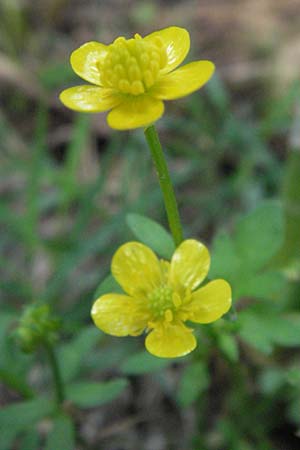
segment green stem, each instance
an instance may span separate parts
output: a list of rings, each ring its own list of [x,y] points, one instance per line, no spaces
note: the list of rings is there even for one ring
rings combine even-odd
[[[153,125],[145,129],[145,136],[151,152],[152,157],[157,173],[163,197],[169,225],[175,245],[177,246],[183,241],[183,233],[179,213],[176,199],[167,164],[163,152],[155,126]]]
[[[44,347],[46,351],[51,369],[52,373],[55,392],[57,405],[59,406],[63,403],[64,399],[64,392],[63,383],[58,363],[54,350],[51,344],[47,341],[44,342]]]

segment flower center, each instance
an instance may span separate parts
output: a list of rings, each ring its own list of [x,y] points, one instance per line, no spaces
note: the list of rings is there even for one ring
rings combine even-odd
[[[136,34],[132,39],[127,40],[123,37],[117,38],[109,47],[108,52],[104,60],[98,63],[101,74],[101,79],[104,86],[113,88],[125,94],[129,94],[137,96],[144,93],[153,86],[158,77],[160,69],[164,67],[167,61],[167,55],[163,42],[160,37],[156,37],[153,41],[149,42],[142,39],[140,35]]]
[[[175,310],[181,305],[181,300],[178,295],[170,287],[166,285],[162,285],[150,293],[148,297],[149,301],[149,306],[152,313],[155,319],[160,319],[164,318],[168,321],[172,321]]]

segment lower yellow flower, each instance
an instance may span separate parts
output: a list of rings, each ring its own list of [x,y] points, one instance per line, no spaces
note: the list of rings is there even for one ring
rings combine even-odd
[[[159,260],[151,249],[139,242],[130,242],[121,246],[114,255],[111,266],[112,274],[127,295],[110,293],[102,296],[96,300],[92,308],[91,315],[97,327],[109,334],[116,336],[136,336],[142,334],[144,330],[148,332],[145,343],[147,350],[155,356],[169,358],[183,356],[191,352],[198,345],[191,329],[183,323],[188,320],[197,323],[208,323],[216,321],[230,309],[231,303],[231,287],[225,280],[219,279],[209,282],[203,288],[197,288],[208,273],[210,262],[209,252],[203,244],[191,238],[181,243],[174,253],[170,262]]]
[[[189,33],[185,29],[173,26],[150,34],[143,38],[138,34],[127,40],[123,37],[119,37],[112,44],[107,45],[97,42],[88,42],[73,52],[70,59],[73,70],[81,77],[92,84],[73,87],[63,91],[60,96],[61,101],[68,107],[75,110],[85,112],[103,112],[111,109],[107,119],[109,126],[113,128],[122,130],[148,126],[160,118],[164,111],[163,100],[171,100],[185,96],[198,89],[208,81],[214,72],[214,64],[209,61],[199,61],[193,62],[174,70],[185,59],[190,47]]]

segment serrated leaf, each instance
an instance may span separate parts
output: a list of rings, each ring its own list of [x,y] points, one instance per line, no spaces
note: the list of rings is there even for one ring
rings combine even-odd
[[[171,236],[161,225],[149,218],[138,214],[131,213],[126,216],[126,220],[129,227],[138,240],[147,245],[159,255],[164,258],[170,259],[175,249],[175,246]]]
[[[234,239],[236,248],[243,264],[249,269],[257,271],[263,267],[276,253],[280,248],[283,242],[284,236],[284,225],[282,208],[278,202],[274,201],[265,201],[253,211],[241,219],[237,225]]]
[[[195,362],[185,368],[183,375],[180,381],[179,388],[177,394],[177,400],[181,407],[186,407],[193,403],[209,386],[210,380],[208,371],[206,365],[202,362]]]
[[[45,450],[74,450],[75,446],[75,434],[74,425],[70,417],[64,414],[61,414],[55,418],[53,422],[53,426],[47,437]]]
[[[83,407],[89,407],[98,406],[109,402],[115,399],[124,391],[128,384],[128,380],[121,378],[110,381],[104,382],[84,382],[72,383],[67,389],[67,398],[78,406]]]
[[[173,362],[173,360],[167,359],[163,359],[155,357],[151,355],[145,351],[141,351],[129,357],[121,366],[121,370],[124,374],[131,375],[139,375],[148,373],[152,373],[163,369],[169,365]]]

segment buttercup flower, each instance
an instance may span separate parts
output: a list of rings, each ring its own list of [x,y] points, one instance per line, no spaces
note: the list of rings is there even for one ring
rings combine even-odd
[[[190,47],[190,40],[188,31],[178,27],[170,27],[152,33],[142,38],[139,34],[135,34],[134,38],[127,40],[123,37],[118,37],[112,44],[107,45],[97,42],[89,42],[81,46],[71,54],[70,62],[74,71],[82,78],[93,84],[73,87],[63,91],[60,96],[61,101],[68,107],[75,110],[85,112],[101,112],[111,110],[107,118],[109,126],[116,129],[122,130],[148,126],[160,118],[164,111],[163,100],[171,100],[185,96],[198,89],[208,81],[214,72],[214,64],[209,61],[199,61],[193,62],[176,69],[186,57]]]
[[[188,320],[197,323],[209,323],[217,320],[231,308],[231,287],[225,280],[219,279],[209,282],[203,288],[197,288],[208,273],[210,262],[209,252],[203,244],[191,238],[181,243],[174,253],[171,262],[159,260],[151,249],[139,242],[130,242],[121,246],[113,256],[111,267],[112,273],[115,278],[127,295],[111,293],[104,295],[97,299],[92,308],[91,314],[96,326],[108,334],[116,336],[136,336],[149,331],[145,343],[147,350],[155,356],[166,358],[184,356],[193,350],[197,344],[191,328],[187,327],[184,322]]]

